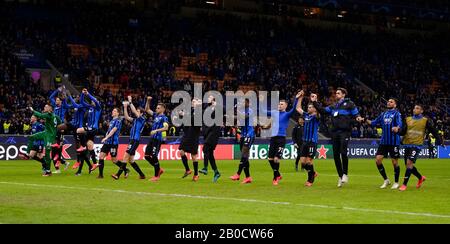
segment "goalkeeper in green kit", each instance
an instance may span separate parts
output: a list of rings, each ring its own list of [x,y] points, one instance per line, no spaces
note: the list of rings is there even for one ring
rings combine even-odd
[[[50,154],[51,150],[51,146],[54,142],[56,137],[57,129],[57,125],[61,123],[61,119],[53,113],[53,108],[50,104],[46,104],[42,113],[35,111],[31,106],[29,108],[37,118],[45,120],[45,130],[41,132],[31,135],[28,139],[27,154],[20,153],[19,156],[23,159],[29,159],[29,153],[32,148],[34,141],[40,140],[44,140],[45,152],[45,157],[44,155],[45,164],[42,165],[44,171],[43,176],[51,176],[50,166],[51,162]]]

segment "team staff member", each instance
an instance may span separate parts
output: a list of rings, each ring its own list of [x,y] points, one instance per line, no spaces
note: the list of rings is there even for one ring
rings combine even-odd
[[[350,99],[346,98],[347,90],[339,87],[336,91],[336,103],[330,106],[323,108],[317,101],[317,94],[311,94],[310,98],[317,110],[322,114],[330,115],[332,124],[331,133],[333,148],[333,153],[336,169],[339,177],[338,182],[338,187],[341,187],[343,183],[348,183],[348,158],[347,154],[349,141],[351,136],[352,125],[355,119],[359,122],[363,121],[355,104]]]

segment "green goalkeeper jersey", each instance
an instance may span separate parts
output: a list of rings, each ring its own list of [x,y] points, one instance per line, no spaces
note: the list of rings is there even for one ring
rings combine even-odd
[[[34,111],[33,115],[34,114],[37,117],[45,120],[45,132],[49,133],[51,136],[56,137],[57,131],[57,125],[61,123],[61,119],[53,113],[47,113],[49,112],[43,113],[39,113],[41,112]]]

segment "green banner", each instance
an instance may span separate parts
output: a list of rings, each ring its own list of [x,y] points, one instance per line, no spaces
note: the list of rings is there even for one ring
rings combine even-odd
[[[250,152],[249,159],[268,159],[269,145],[267,144],[259,144],[257,145],[252,145]],[[315,158],[318,159],[323,159],[332,158],[333,156],[332,146],[327,144],[320,144],[317,146],[317,150]],[[290,144],[285,146],[282,156],[283,159],[296,159],[298,151],[293,144]],[[239,145],[234,144],[234,159],[241,159],[241,154]]]

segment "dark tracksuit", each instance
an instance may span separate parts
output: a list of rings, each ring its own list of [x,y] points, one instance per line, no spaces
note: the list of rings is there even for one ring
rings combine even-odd
[[[348,146],[351,134],[352,126],[355,122],[355,118],[359,116],[359,112],[355,104],[354,104],[350,99],[346,98],[334,104],[324,108],[317,102],[313,102],[313,104],[318,111],[322,114],[331,116],[331,126],[330,130],[331,134],[333,149],[333,153],[336,169],[340,178],[342,178],[343,174],[348,175],[348,158],[347,154]]]

